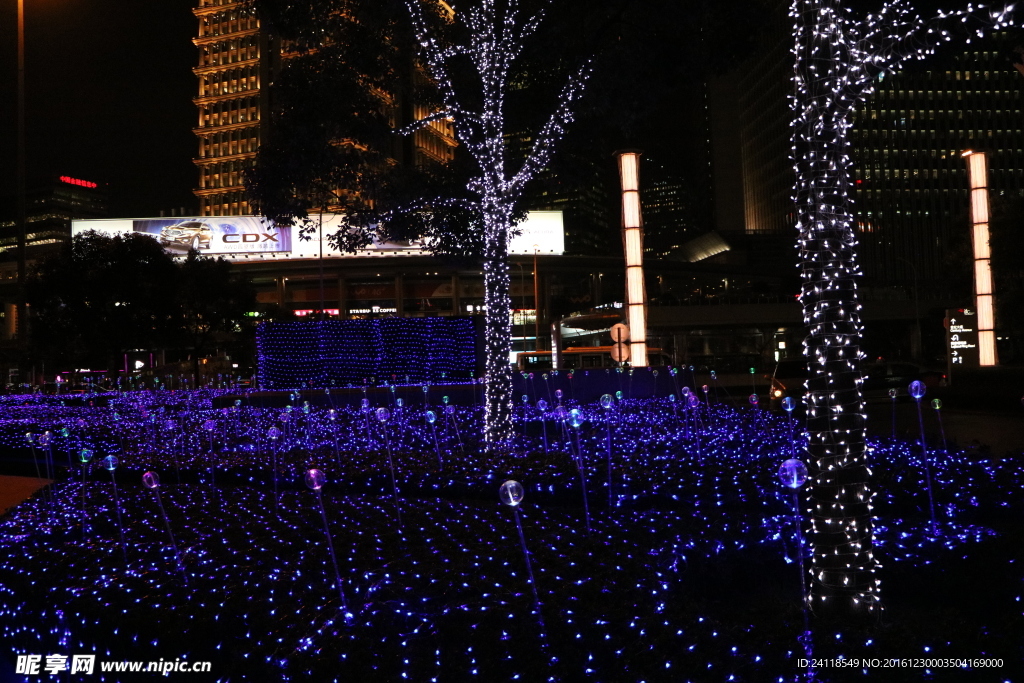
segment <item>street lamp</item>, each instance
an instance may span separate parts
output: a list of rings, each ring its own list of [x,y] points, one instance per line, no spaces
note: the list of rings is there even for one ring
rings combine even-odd
[[[980,366],[994,366],[998,364],[994,321],[995,319],[989,226],[990,212],[986,153],[969,150],[961,154],[967,163],[970,188],[970,194],[974,264],[975,303],[977,311],[977,319],[979,360]]]
[[[626,295],[627,317],[630,334],[630,360],[634,367],[648,367],[646,336],[646,296],[643,267],[643,237],[639,183],[639,165],[640,153],[636,151],[622,151],[617,153],[618,158],[622,193],[622,226],[626,267]]]
[[[24,0],[17,0],[17,93],[16,116],[17,140],[16,173],[17,267],[17,303],[15,324],[13,331],[20,343],[24,341],[26,326],[25,317],[26,303],[25,299],[27,198],[25,111],[25,51],[24,28]]]
[[[534,244],[534,260],[533,264],[534,274],[534,293],[535,315],[535,350],[540,351],[540,312],[539,289],[538,257],[539,249],[539,245]]]

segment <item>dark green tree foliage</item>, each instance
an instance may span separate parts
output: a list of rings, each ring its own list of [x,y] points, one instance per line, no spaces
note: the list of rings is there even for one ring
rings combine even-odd
[[[343,229],[331,237],[332,246],[346,252],[366,246],[372,239],[402,241],[430,237],[436,253],[463,256],[478,251],[480,237],[479,220],[468,198],[461,158],[448,165],[434,164],[413,165],[412,137],[400,135],[396,129],[415,120],[413,102],[429,110],[434,98],[432,88],[416,70],[408,22],[403,2],[339,0],[297,3],[280,0],[259,0],[254,3],[262,22],[276,39],[287,43],[289,54],[271,88],[272,110],[268,136],[259,151],[255,165],[247,174],[246,183],[255,211],[280,223],[301,225],[303,237],[315,233],[321,210],[339,214]]]
[[[251,326],[246,313],[255,309],[255,293],[250,283],[232,273],[231,264],[222,258],[213,259],[201,256],[194,250],[190,250],[185,260],[177,264],[177,285],[174,292],[175,315],[175,327],[182,346],[190,349],[195,376],[200,376],[199,360],[235,333],[244,333]]]
[[[31,330],[34,350],[43,358],[63,367],[120,367],[119,357],[130,349],[148,349],[163,345],[171,338],[175,313],[174,293],[177,273],[173,261],[153,238],[138,233],[111,237],[91,232],[76,237],[55,256],[42,262],[28,280],[28,300],[32,313]]]
[[[76,236],[56,255],[40,263],[28,281],[28,299],[32,312],[31,328],[34,353],[51,368],[104,367],[114,372],[123,366],[122,354],[133,349],[189,348],[198,374],[199,358],[248,326],[247,312],[254,309],[256,295],[249,284],[232,274],[229,262],[205,258],[191,251],[184,261],[176,263],[153,238],[140,234],[110,236],[92,232]]]

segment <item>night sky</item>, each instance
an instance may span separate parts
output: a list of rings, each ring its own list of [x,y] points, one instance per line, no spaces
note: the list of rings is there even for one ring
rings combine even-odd
[[[26,40],[27,140],[30,178],[64,174],[109,184],[111,216],[150,216],[182,207],[195,212],[195,201],[191,193],[197,178],[192,160],[198,147],[194,136],[196,79],[191,70],[196,63],[196,50],[191,41],[198,31],[190,0],[25,0]],[[0,195],[15,194],[16,0],[0,0],[0,184]]]

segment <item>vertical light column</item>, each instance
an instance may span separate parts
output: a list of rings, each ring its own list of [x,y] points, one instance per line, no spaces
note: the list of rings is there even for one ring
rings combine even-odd
[[[620,176],[622,191],[622,224],[626,270],[626,289],[627,321],[630,333],[630,362],[633,367],[647,367],[646,318],[646,297],[643,268],[643,237],[639,185],[639,165],[640,153],[635,151],[618,152]]]
[[[963,154],[968,166],[973,234],[975,296],[976,300],[979,360],[980,366],[994,366],[998,364],[994,326],[994,307],[993,284],[990,259],[991,255],[989,240],[989,195],[987,177],[987,155],[983,152],[975,152],[968,150]]]

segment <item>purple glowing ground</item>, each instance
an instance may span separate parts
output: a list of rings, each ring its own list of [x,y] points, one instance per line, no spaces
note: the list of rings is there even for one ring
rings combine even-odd
[[[799,430],[792,441],[787,418],[746,406],[739,410],[704,396],[691,409],[680,399],[615,400],[583,405],[553,397],[543,414],[532,397],[518,408],[516,448],[488,455],[479,448],[480,410],[446,403],[435,389],[428,405],[386,394],[384,404],[333,408],[322,392],[293,395],[286,407],[212,406],[223,391],[141,392],[84,398],[69,406],[52,397],[6,398],[0,437],[7,461],[56,472],[58,482],[0,519],[0,629],[15,653],[90,653],[124,659],[184,658],[214,661],[214,680],[576,681],[796,680],[796,658],[804,655],[791,492],[777,477],[782,462],[801,453]],[[991,555],[1023,480],[1020,461],[933,447],[929,451],[941,535],[931,535],[919,444],[870,443],[877,492],[876,551],[894,582]],[[956,636],[937,627],[898,642],[914,651],[895,654],[883,636],[815,631],[815,657],[969,656]],[[1021,624],[1021,565],[1015,556],[999,557],[1003,583],[990,624]],[[498,501],[499,486],[510,478],[524,484],[519,513],[540,607],[534,601],[513,509]],[[1009,638],[986,643],[989,656],[1021,657],[1021,645]],[[314,468],[324,473],[321,489],[307,488],[306,475]],[[159,474],[159,489],[143,486],[146,471]],[[886,680],[883,672],[866,668],[868,678]],[[112,471],[101,463],[110,455],[118,460]],[[929,679],[922,668],[907,679]]]

